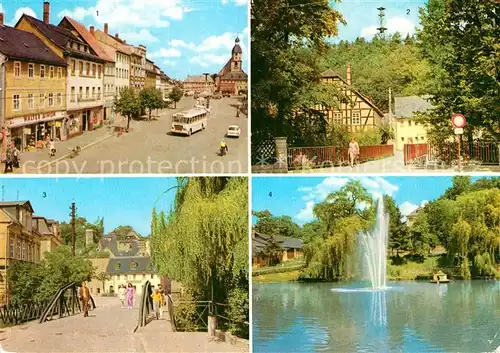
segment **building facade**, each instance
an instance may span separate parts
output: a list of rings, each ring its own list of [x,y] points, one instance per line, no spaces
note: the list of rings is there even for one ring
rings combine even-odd
[[[156,88],[156,80],[157,74],[156,74],[154,62],[148,59],[146,59],[146,80],[145,87],[148,88]]]
[[[131,57],[131,67],[130,82],[130,86],[135,88],[137,90],[141,90],[145,88],[146,80],[146,47],[142,45],[137,46],[139,47],[133,47]]]
[[[8,141],[14,143],[20,151],[41,147],[50,138],[57,140],[64,140],[68,137],[64,127],[64,122],[67,117],[66,90],[67,63],[57,55],[34,34],[6,26],[0,26],[0,36],[2,40],[0,48],[0,125],[5,128],[7,138],[3,144],[3,151]]]
[[[247,94],[248,86],[248,75],[243,71],[242,62],[242,55],[243,55],[241,46],[239,45],[240,41],[238,37],[235,40],[235,44],[232,50],[230,59],[217,75],[216,82],[217,91],[221,92],[224,95],[234,95]]]
[[[215,83],[213,79],[210,75],[189,75],[183,83],[183,88],[185,92],[193,91],[196,93],[209,92],[213,92],[215,88]]]
[[[33,207],[29,201],[19,201],[15,202],[0,202],[0,274],[1,278],[0,283],[0,303],[6,304],[9,302],[8,271],[9,267],[16,261],[22,261],[34,263],[39,263],[41,260],[41,240],[38,232],[33,227]]]
[[[42,21],[24,14],[16,24],[16,28],[32,33],[42,40],[45,44],[61,58],[66,60],[68,67],[66,90],[66,100],[68,117],[65,121],[65,127],[68,137],[79,135],[101,125],[103,120],[103,71],[105,63],[75,30],[70,30],[71,25],[69,20],[65,18],[61,22],[60,27],[49,24],[49,12],[50,7],[49,3],[44,3],[44,20]]]
[[[415,118],[415,113],[422,112],[432,109],[432,105],[428,102],[430,97],[409,96],[411,97],[395,97],[395,117],[392,123],[395,135],[395,145],[396,150],[402,151],[405,144],[420,144],[427,143],[427,130],[424,124],[418,123]]]
[[[331,70],[324,71],[321,76],[321,82],[328,84],[334,84],[340,89],[345,100],[340,103],[338,107],[326,107],[318,104],[315,108],[325,114],[327,121],[331,124],[340,124],[346,126],[348,130],[352,132],[364,131],[380,126],[384,118],[383,112],[367,97],[366,97],[352,87],[351,65],[348,65],[347,72],[347,80],[345,80],[339,75]]]
[[[59,223],[53,220],[49,220],[43,217],[37,216],[33,216],[33,231],[38,233],[38,235],[40,238],[40,260],[44,260],[47,252],[52,252],[56,250],[56,248],[60,246],[62,242],[60,236],[59,227]]]
[[[268,265],[270,259],[263,254],[263,251],[272,240],[280,249],[280,251],[277,255],[280,262],[284,262],[296,259],[304,256],[303,249],[303,241],[299,239],[280,236],[271,236],[258,233],[254,231],[252,235],[252,265],[258,267]]]

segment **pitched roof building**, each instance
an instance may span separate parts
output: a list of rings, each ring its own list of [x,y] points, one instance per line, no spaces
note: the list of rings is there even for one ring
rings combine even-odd
[[[235,40],[235,44],[231,52],[231,57],[218,74],[216,81],[217,91],[221,92],[222,94],[235,95],[246,93],[248,89],[248,75],[243,71],[242,64],[242,58],[243,52],[239,43],[241,42],[238,36]]]

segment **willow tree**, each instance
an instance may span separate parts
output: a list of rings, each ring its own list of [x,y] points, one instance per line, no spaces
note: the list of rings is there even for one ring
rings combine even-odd
[[[472,192],[459,196],[454,204],[453,212],[455,221],[449,228],[449,235],[448,246],[449,255],[453,256],[457,260],[461,277],[467,279],[474,275],[498,275],[496,268],[498,262],[500,262],[500,189],[495,188]]]
[[[306,273],[313,278],[327,280],[335,280],[349,278],[353,276],[352,258],[355,253],[358,235],[362,231],[366,230],[373,225],[374,217],[372,198],[366,189],[362,187],[359,181],[351,181],[339,190],[328,195],[325,200],[314,207],[314,214],[324,226],[325,231],[323,237],[315,237],[305,248],[305,259],[308,266]]]
[[[246,301],[238,305],[248,308],[248,188],[247,179],[235,177],[199,177],[195,178],[178,178],[178,187],[173,207],[168,214],[153,210],[151,236],[153,261],[159,273],[179,282],[198,300],[212,299],[219,302],[234,302],[234,296],[242,297],[241,290],[245,293]]]

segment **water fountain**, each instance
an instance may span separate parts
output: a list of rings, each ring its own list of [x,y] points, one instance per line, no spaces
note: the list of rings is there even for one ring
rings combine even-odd
[[[359,239],[363,256],[364,267],[363,265],[364,272],[363,274],[365,278],[369,278],[372,286],[372,290],[382,290],[386,288],[387,255],[389,220],[389,215],[386,213],[382,196],[378,201],[376,213],[376,224],[372,231],[365,233],[360,233]]]

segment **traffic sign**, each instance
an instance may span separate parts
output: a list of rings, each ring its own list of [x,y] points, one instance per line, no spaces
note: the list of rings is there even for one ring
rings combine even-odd
[[[462,128],[455,128],[454,131],[456,135],[462,135],[464,133],[464,129]]]
[[[464,115],[460,114],[456,114],[452,116],[452,124],[454,127],[455,128],[463,128],[466,124],[466,119]]]

